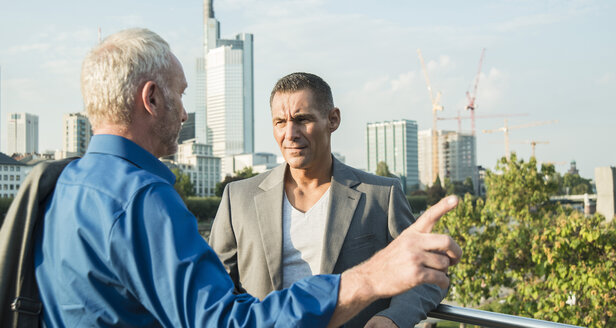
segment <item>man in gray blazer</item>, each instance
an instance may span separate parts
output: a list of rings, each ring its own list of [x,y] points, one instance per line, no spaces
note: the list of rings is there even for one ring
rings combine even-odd
[[[285,288],[301,278],[316,274],[340,273],[366,260],[379,250],[385,247],[415,220],[398,180],[374,175],[349,167],[331,156],[331,135],[340,125],[340,110],[334,106],[330,87],[318,76],[306,73],[294,73],[279,79],[271,94],[270,101],[274,136],[286,162],[270,171],[249,179],[230,183],[226,188],[211,231],[210,243],[227,269],[239,292],[247,292],[262,299],[271,291]],[[446,291],[434,285],[421,285],[393,298],[376,301],[347,323],[346,327],[409,327],[426,317],[426,313],[435,308],[446,295]]]

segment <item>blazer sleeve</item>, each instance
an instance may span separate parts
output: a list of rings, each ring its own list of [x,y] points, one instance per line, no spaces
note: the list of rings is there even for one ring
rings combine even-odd
[[[209,244],[218,256],[232,280],[238,293],[243,293],[247,292],[241,286],[239,279],[237,252],[237,244],[231,218],[232,213],[230,197],[230,185],[228,184],[225,188],[212,226],[209,240]]]
[[[412,327],[420,321],[426,319],[427,313],[435,309],[446,295],[448,292],[433,284],[423,284],[412,289],[407,292],[391,298],[390,307],[376,314],[378,315],[388,317],[399,327]],[[390,189],[390,193],[388,209],[388,223],[389,233],[392,239],[396,238],[400,233],[415,221],[408,201],[400,186],[399,181],[395,181]]]

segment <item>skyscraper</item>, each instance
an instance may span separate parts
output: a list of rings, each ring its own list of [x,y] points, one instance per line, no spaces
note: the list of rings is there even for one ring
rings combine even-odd
[[[25,154],[38,153],[38,116],[36,115],[25,113],[9,113],[8,117],[9,117],[7,124],[7,141],[8,155],[17,154]]]
[[[464,181],[467,177],[471,177],[476,190],[478,185],[478,178],[476,162],[476,147],[475,136],[468,133],[462,133],[451,131],[437,130],[438,142],[438,174],[441,180],[448,178],[452,181]],[[433,185],[432,174],[432,130],[423,130],[418,132],[418,162],[421,184],[425,186],[429,186]]]
[[[416,121],[408,120],[403,120],[368,123],[366,130],[367,160],[367,168],[369,172],[376,172],[377,164],[382,161],[386,163],[390,172],[400,177],[405,188],[412,188],[419,185],[417,139],[417,125]]]
[[[195,68],[195,116],[194,125],[195,137],[199,143],[208,144],[207,135],[206,105],[206,81],[205,58],[201,57],[196,59]]]
[[[179,133],[178,142],[180,144],[187,140],[191,139],[195,139],[195,117],[196,113],[188,113],[187,115],[187,119],[182,125],[181,129]]]
[[[63,119],[63,152],[69,156],[83,156],[87,149],[92,133],[91,125],[87,117],[80,113],[70,113],[68,114],[64,114]]]
[[[204,37],[206,116],[207,126],[207,142],[212,145],[214,156],[221,158],[221,175],[233,174],[232,167],[225,158],[231,155],[254,152],[253,85],[253,34],[243,33],[236,35],[234,39],[220,39],[220,23],[214,18],[213,0],[204,0]],[[196,126],[197,132],[204,127]]]

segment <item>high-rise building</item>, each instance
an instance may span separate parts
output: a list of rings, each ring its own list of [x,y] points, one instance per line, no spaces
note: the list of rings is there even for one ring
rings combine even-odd
[[[92,133],[91,125],[88,119],[84,114],[78,113],[71,113],[63,115],[63,152],[69,156],[83,156],[86,152]]]
[[[26,165],[0,152],[0,197],[5,198],[12,198],[16,196],[21,184],[29,172]]]
[[[205,58],[201,57],[196,59],[195,71],[196,70],[194,87],[195,93],[195,118],[194,122],[195,128],[195,137],[199,143],[208,144],[207,135],[206,104],[206,79]]]
[[[196,113],[188,113],[187,115],[187,119],[182,125],[181,129],[179,133],[178,143],[180,144],[185,141],[191,139],[195,139],[195,119]]]
[[[9,155],[16,154],[23,154],[38,153],[38,117],[39,116],[27,113],[9,113],[8,117],[9,117],[7,124],[7,146]]]
[[[204,144],[198,143],[195,139],[191,139],[179,144],[177,153],[175,155],[175,164],[178,165],[183,172],[188,175],[193,185],[196,195],[201,197],[208,196],[214,196],[216,185],[220,180],[220,158],[212,156],[212,146]]]
[[[390,172],[400,177],[403,183],[403,187],[407,189],[416,187],[419,183],[418,162],[418,141],[417,137],[418,131],[416,121],[402,119],[402,120],[371,123],[367,123],[366,134],[367,156],[367,171],[375,173],[379,162],[386,162]]]
[[[206,118],[207,142],[212,145],[214,156],[221,158],[221,175],[232,174],[232,166],[226,158],[232,155],[254,152],[253,85],[253,34],[243,33],[236,35],[234,39],[220,39],[220,23],[215,19],[213,7],[213,0],[204,0],[204,35]],[[196,126],[197,131],[201,131],[204,127]]]
[[[478,178],[476,160],[476,143],[475,138],[472,134],[455,132],[453,131],[437,130],[438,142],[438,175],[442,182],[444,178],[448,178],[452,181],[464,181],[467,177],[471,178],[476,190],[478,185]],[[425,186],[429,186],[433,185],[432,176],[432,129],[424,130],[418,132],[418,162],[421,184]]]

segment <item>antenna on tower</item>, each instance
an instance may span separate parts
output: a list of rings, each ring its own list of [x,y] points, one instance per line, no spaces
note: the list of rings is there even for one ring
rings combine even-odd
[[[98,43],[101,43],[102,35],[101,28],[99,25],[98,30]]]

